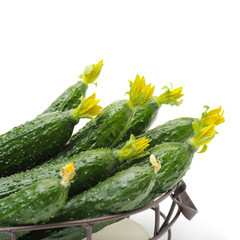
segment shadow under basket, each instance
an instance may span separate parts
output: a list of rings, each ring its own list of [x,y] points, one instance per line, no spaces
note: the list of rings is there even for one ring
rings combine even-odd
[[[16,240],[15,232],[38,230],[77,226],[83,226],[86,230],[87,240],[92,240],[92,224],[129,217],[132,215],[151,209],[155,212],[155,217],[154,232],[153,236],[148,240],[153,240],[160,239],[164,234],[168,233],[168,240],[171,240],[171,229],[172,225],[176,222],[181,213],[189,220],[190,220],[195,216],[198,211],[197,209],[186,192],[186,186],[185,181],[181,180],[170,190],[151,203],[144,206],[135,210],[103,217],[91,219],[83,220],[70,221],[58,223],[44,224],[13,227],[4,228],[0,228],[0,233],[6,233],[10,235],[12,240]],[[173,200],[167,216],[160,211],[160,203],[169,197]],[[163,219],[163,223],[160,222],[160,217],[164,218]],[[177,206],[177,211],[173,212]]]

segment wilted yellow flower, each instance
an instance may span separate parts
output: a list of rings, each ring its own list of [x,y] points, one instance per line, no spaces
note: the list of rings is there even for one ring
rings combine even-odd
[[[221,106],[219,108],[211,110],[211,111],[208,112],[206,111],[210,108],[207,106],[205,106],[207,110],[203,113],[202,116],[201,120],[204,126],[208,126],[212,124],[218,125],[224,122],[225,120],[224,116],[223,118],[224,111],[223,109],[223,112]],[[222,113],[220,112],[222,111]]]
[[[144,137],[136,140],[135,139],[134,135],[131,135],[130,137],[130,141],[129,139],[121,150],[117,150],[119,154],[122,159],[128,159],[138,155],[143,152],[144,149],[149,146],[149,142],[152,141]]]
[[[61,184],[66,187],[67,186],[69,185],[69,181],[75,176],[75,169],[73,163],[73,162],[70,163],[66,165],[67,166],[61,168],[60,173],[60,175],[62,179]]]
[[[86,67],[83,74],[78,77],[82,78],[85,83],[90,84],[88,83],[93,83],[99,76],[101,72],[103,64],[103,60],[99,61],[96,65],[94,64],[93,64],[89,66],[86,66]]]
[[[176,100],[182,97],[184,94],[182,94],[182,87],[178,87],[180,88],[177,88],[169,92],[171,93],[167,94],[167,97],[170,97],[176,99]]]
[[[151,154],[150,157],[150,161],[153,167],[154,167],[154,171],[156,175],[161,168],[161,164],[160,161],[157,161],[155,155]]]
[[[83,101],[83,106],[81,110],[80,112],[79,110],[79,114],[82,115],[89,114],[93,116],[95,116],[102,113],[101,112],[100,110],[103,108],[101,106],[97,105],[100,101],[100,99],[96,100],[95,101],[96,95],[94,92],[92,95],[84,100]]]
[[[99,103],[100,99],[96,100],[95,101],[96,95],[94,92],[91,96],[85,99],[82,97],[80,98],[81,102],[77,108],[78,109],[74,110],[74,114],[76,117],[76,119],[85,118],[89,118],[95,121],[93,117],[99,114],[101,114],[101,111],[99,111],[103,108],[101,106],[97,105]]]
[[[181,101],[176,101],[181,98],[184,94],[182,94],[182,87],[177,88],[173,90],[170,89],[166,86],[165,86],[161,89],[166,89],[166,91],[158,97],[156,97],[156,100],[159,105],[162,104],[176,105],[178,106],[179,105],[182,103],[182,99]]]
[[[137,155],[142,152],[145,148],[149,146],[149,143],[152,141],[144,137],[143,137],[141,138],[140,138],[136,140],[135,139],[136,150],[136,154],[134,155]]]
[[[212,124],[204,128],[200,128],[200,126],[195,122],[192,123],[194,129],[195,135],[193,139],[193,141],[197,147],[208,144],[213,138],[215,135],[215,129],[216,125],[214,124]]]

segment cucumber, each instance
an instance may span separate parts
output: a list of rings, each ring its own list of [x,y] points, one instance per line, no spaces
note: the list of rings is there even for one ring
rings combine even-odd
[[[158,114],[159,109],[160,109],[163,104],[175,105],[179,106],[182,102],[183,101],[176,101],[184,95],[180,92],[182,92],[182,88],[177,88],[171,91],[166,85],[163,89],[167,89],[164,93],[159,96],[157,96],[153,97],[143,104],[141,106],[137,107],[133,120],[130,127],[124,136],[119,143],[124,142],[128,139],[131,134],[137,136],[146,132],[150,127],[155,120]]]
[[[194,118],[179,118],[174,120],[171,120],[166,123],[148,131],[146,133],[136,137],[136,139],[146,138],[151,140],[146,148],[147,149],[153,148],[155,146],[164,142],[183,142],[188,139],[194,136],[194,131],[191,123],[198,120]],[[4,197],[22,188],[23,187],[33,183],[33,181],[55,175],[60,164],[64,164],[70,161],[69,158],[61,159],[60,157],[54,161],[49,161],[38,167],[31,170],[26,171],[22,173],[15,174],[11,176],[3,178],[0,178],[0,198]],[[111,162],[111,158],[107,158],[108,154],[112,150],[101,149],[103,150],[89,151],[86,154],[82,153],[78,154],[71,159],[74,163],[77,170],[81,165],[78,159],[82,159],[87,163],[92,161],[93,158],[96,162],[95,157],[100,155],[106,157],[100,157],[106,159],[102,164],[104,164],[109,159]],[[71,185],[70,191],[69,195],[72,195],[72,190],[78,178],[76,177]],[[117,147],[117,149],[121,149],[125,146],[123,145]],[[111,154],[114,155],[113,160],[117,155],[115,154]],[[87,159],[86,157],[89,152],[89,156]],[[78,170],[75,171],[78,172]]]
[[[50,178],[44,179],[33,184],[7,197],[0,200],[0,227],[9,227],[23,225],[36,224],[48,221],[54,215],[63,207],[67,199],[68,191],[68,186],[69,182],[74,176],[74,167],[72,162],[61,169],[61,175],[62,179],[58,178]],[[1,240],[5,238],[4,235],[0,234],[0,238]],[[18,235],[22,235],[22,233],[18,233]]]
[[[193,126],[195,134],[194,138],[186,140],[186,142],[178,143],[171,142],[158,145],[148,150],[150,154],[154,154],[157,159],[161,162],[161,168],[156,177],[155,184],[153,188],[146,199],[142,203],[140,206],[143,206],[148,203],[152,201],[156,198],[170,189],[177,184],[186,173],[190,167],[194,154],[198,151],[199,147],[203,145],[203,149],[199,152],[205,152],[207,144],[211,141],[215,134],[215,129],[214,131],[216,125],[212,124],[202,129],[200,127],[198,123],[194,121]],[[136,162],[130,166],[137,167],[137,166],[144,167],[150,167],[146,157],[144,157]],[[129,168],[129,165],[127,164],[122,164],[121,169]]]
[[[66,164],[70,162],[74,163],[76,175],[71,184],[69,191],[69,196],[75,195],[95,185],[99,182],[102,181],[116,173],[117,167],[126,161],[131,161],[134,157],[134,159],[139,158],[143,156],[141,153],[148,145],[150,141],[148,139],[142,138],[137,140],[136,141],[132,135],[131,138],[125,145],[121,150],[116,150],[104,148],[86,151],[76,155],[68,159],[64,159],[60,161],[45,163],[39,166],[29,170],[3,178],[0,178],[0,198],[6,197],[6,196],[40,180],[46,178],[53,176],[58,176],[58,172],[61,166]]]
[[[153,148],[149,150],[151,154],[155,154],[156,158],[161,162],[162,167],[158,174],[156,178],[155,186],[141,205],[142,206],[152,201],[156,198],[160,196],[178,183],[186,173],[190,166],[195,152],[196,152],[197,148],[193,147],[188,141],[183,143],[175,143],[171,142],[158,145]],[[135,163],[133,166],[142,166],[146,167],[149,165],[144,157],[141,161]]]
[[[191,124],[196,121],[200,126],[202,128],[203,128],[212,124],[218,125],[224,122],[223,112],[221,106],[219,108],[208,111],[210,107],[204,106],[206,109],[202,114],[201,118],[194,118],[184,117],[171,120],[150,130],[149,130],[142,134],[136,136],[136,140],[137,139],[144,137],[152,140],[147,148],[147,149],[151,148],[164,142],[183,142],[190,138],[194,137],[194,130]],[[119,150],[123,145],[120,143],[117,147]]]
[[[64,112],[56,112],[40,115],[33,120],[14,128],[10,131],[0,136],[0,163],[1,167],[0,172],[0,177],[2,177],[21,171],[47,159],[55,154],[64,146],[71,136],[75,125],[79,122],[80,118],[93,118],[92,116],[99,114],[101,107],[97,105],[98,101],[95,100],[95,94],[86,99],[81,98],[81,103],[77,109]]]
[[[100,217],[112,214],[128,211],[134,209],[148,195],[154,184],[156,173],[153,168],[134,167],[117,173],[117,174],[100,183],[94,187],[70,199],[65,205],[55,216],[49,223],[93,218]],[[73,227],[69,228],[37,231],[31,233],[24,239],[42,239],[46,240],[55,239],[59,239],[63,240],[68,239],[72,240],[85,238],[85,229],[82,227]]]
[[[78,82],[66,89],[50,106],[42,112],[42,114],[51,113],[51,112],[60,111],[65,111],[76,108],[80,102],[80,97],[85,97],[85,96],[88,86],[85,82],[81,81],[78,81]]]
[[[193,121],[198,121],[198,119],[194,118],[187,117],[183,117],[183,118],[174,119],[167,122],[143,133],[143,134],[136,136],[136,140],[137,139],[144,137],[150,139],[151,139],[151,141],[148,146],[147,149],[149,149],[164,142],[182,142],[194,136],[194,131],[192,125]],[[123,145],[121,145],[116,148],[119,148]]]
[[[103,59],[96,64],[96,65],[92,64],[92,65],[86,67],[84,73],[79,77],[84,79],[80,81],[79,81],[67,89],[49,106],[42,114],[58,111],[66,111],[71,109],[75,109],[80,103],[80,99],[81,97],[85,97],[86,92],[88,88],[88,84],[90,84],[94,82],[99,76],[103,65]]]
[[[136,139],[141,139],[146,138],[151,140],[146,148],[147,150],[152,148],[164,142],[183,142],[190,138],[194,137],[194,131],[192,126],[192,122],[197,121],[200,125],[202,120],[194,118],[180,118],[171,120],[166,123],[156,127],[157,128],[152,129],[141,135],[136,137]],[[65,164],[70,160],[67,158],[65,159],[59,159],[55,161],[47,162],[40,166],[40,167],[7,177],[0,179],[0,198],[4,197],[20,189],[24,186],[26,186],[32,183],[32,181],[50,176],[55,176],[52,174],[56,174],[56,171],[53,169],[58,169],[59,164]],[[122,168],[120,163],[118,167],[116,165],[112,168],[116,167],[115,172],[126,168],[126,165],[131,166],[131,162],[125,163],[126,164]],[[77,155],[70,161],[73,161],[75,165],[76,169],[78,169],[79,163]],[[71,185],[69,195],[72,195],[71,189],[74,188],[74,182],[78,180],[76,177]],[[97,152],[102,154],[101,151],[106,151],[103,149],[101,150],[96,150]],[[125,146],[123,145],[117,147],[117,149],[121,149]],[[82,155],[81,154],[78,156],[86,156],[83,152]],[[97,153],[91,150],[90,153]],[[47,169],[44,167],[51,166]],[[84,159],[84,157],[80,157],[80,159]],[[92,156],[89,160],[90,163]],[[87,164],[88,161],[84,160]],[[91,156],[93,154],[88,154]]]
[[[138,74],[133,84],[130,80],[130,93],[129,91],[130,99],[128,100],[120,100],[113,103],[109,105],[102,110],[102,114],[96,117],[96,124],[89,122],[81,129],[76,133],[75,133],[66,146],[60,153],[49,160],[50,161],[59,161],[59,159],[65,159],[70,157],[83,151],[99,148],[113,148],[125,133],[129,127],[131,123],[133,117],[137,106],[139,106],[152,97],[154,89],[150,84],[146,86],[144,77],[140,78]]]

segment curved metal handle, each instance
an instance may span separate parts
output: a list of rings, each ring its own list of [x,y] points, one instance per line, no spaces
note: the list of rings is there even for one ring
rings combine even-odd
[[[178,207],[183,215],[189,220],[191,220],[198,212],[197,208],[196,207],[193,203],[186,191],[186,185],[183,181],[179,182],[179,183],[180,187],[175,190],[174,194],[171,194],[171,197],[174,203],[175,202],[178,206]]]
[[[156,240],[163,236],[167,231],[168,233],[168,240],[172,239],[171,238],[171,230],[170,230],[172,226],[176,221],[180,215],[181,213],[189,220],[190,220],[195,216],[198,211],[197,209],[186,192],[186,186],[185,182],[181,180],[178,184],[177,187],[171,195],[170,195],[173,201],[167,216],[166,216],[160,211],[159,206],[160,205],[156,205],[155,208],[151,208],[155,211],[155,223],[154,236],[148,240]],[[164,221],[160,228],[159,227],[160,223],[159,218],[160,214],[164,219]],[[178,209],[174,217],[172,217],[176,207],[177,205]]]

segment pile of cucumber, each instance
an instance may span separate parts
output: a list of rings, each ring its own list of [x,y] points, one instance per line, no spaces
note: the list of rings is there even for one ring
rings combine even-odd
[[[208,143],[212,140],[216,133],[215,127],[225,121],[221,107],[211,110],[207,106],[200,118],[184,117],[172,120],[151,129],[152,124],[157,117],[158,112],[163,104],[179,106],[182,102],[182,88],[171,89],[167,87],[163,87],[164,92],[159,96],[153,96],[155,87],[145,83],[145,78],[137,75],[134,81],[130,81],[129,100],[117,100],[104,108],[100,106],[95,94],[85,98],[89,83],[94,83],[99,76],[103,65],[103,60],[86,67],[78,82],[70,87],[64,92],[42,113],[34,119],[14,128],[10,131],[0,136],[0,228],[31,224],[52,223],[100,217],[136,209],[152,201],[173,187],[185,174],[189,168],[195,153],[206,151]],[[73,240],[86,238],[86,231],[84,227],[79,226],[59,229],[45,230],[17,233],[17,239],[25,240],[52,239]],[[73,134],[74,127],[82,117],[90,119],[83,128]],[[93,224],[93,232],[95,232],[112,223],[112,221]],[[0,240],[11,239],[8,235],[0,232]]]

